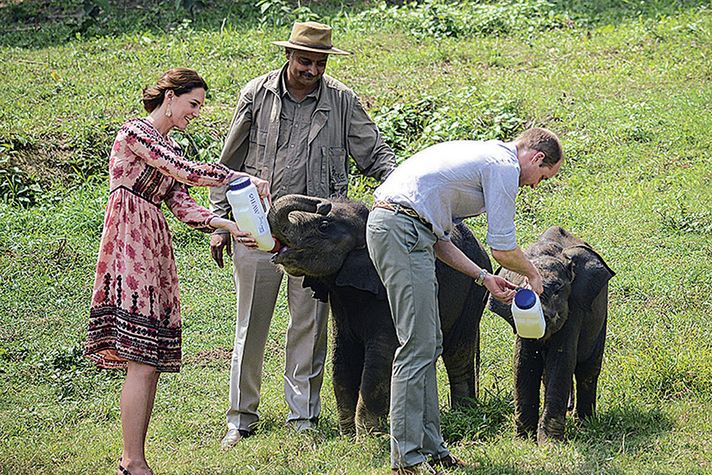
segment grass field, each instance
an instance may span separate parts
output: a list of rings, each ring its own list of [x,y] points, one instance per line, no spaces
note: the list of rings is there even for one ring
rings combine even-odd
[[[457,138],[511,138],[527,126],[546,126],[561,134],[568,158],[559,176],[534,191],[524,189],[518,199],[517,236],[524,247],[551,225],[561,225],[594,245],[617,275],[611,280],[608,337],[595,419],[577,427],[571,419],[564,442],[543,446],[515,438],[512,403],[512,333],[506,323],[487,310],[482,323],[482,390],[476,407],[460,413],[448,409],[445,371],[439,372],[444,433],[451,451],[472,465],[460,473],[712,473],[712,139],[712,12],[705,1],[522,1],[450,4],[439,0],[399,7],[370,3],[341,4],[325,1],[295,5],[285,1],[253,2],[103,2],[14,0],[0,3],[0,192],[0,473],[110,474],[122,449],[118,402],[122,374],[95,370],[81,355],[107,190],[106,161],[116,130],[125,119],[140,115],[140,90],[171,66],[196,67],[211,85],[204,114],[180,140],[198,144],[197,160],[216,160],[240,88],[249,79],[281,65],[284,54],[269,41],[287,38],[293,17],[322,19],[335,27],[335,45],[356,54],[330,60],[327,72],[356,90],[401,158],[433,142]],[[221,452],[235,306],[230,269],[218,269],[209,258],[207,237],[168,217],[174,234],[181,286],[184,324],[184,365],[181,374],[162,377],[147,442],[149,460],[157,474],[263,473],[267,474],[388,473],[388,438],[384,435],[355,439],[339,435],[329,367],[322,392],[324,413],[315,434],[294,434],[283,427],[287,409],[282,394],[286,303],[280,298],[268,342],[259,433],[229,452]],[[353,179],[353,198],[369,200],[373,184]],[[477,238],[484,239],[484,219],[470,220]],[[200,202],[207,203],[205,190],[192,190]]]

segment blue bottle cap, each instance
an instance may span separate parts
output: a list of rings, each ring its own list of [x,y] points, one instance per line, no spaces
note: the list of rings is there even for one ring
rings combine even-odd
[[[519,308],[523,310],[529,309],[533,307],[536,303],[536,296],[534,292],[530,289],[519,289],[516,293],[514,299],[515,305]]]
[[[247,177],[241,177],[231,182],[228,186],[230,190],[237,190],[245,188],[251,184],[250,179]]]

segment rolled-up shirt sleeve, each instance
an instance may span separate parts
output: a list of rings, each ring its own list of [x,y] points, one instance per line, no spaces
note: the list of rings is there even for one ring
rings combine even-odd
[[[486,242],[491,248],[499,250],[514,250],[517,246],[514,221],[516,196],[518,190],[519,170],[514,167],[501,167],[493,165],[481,169],[481,181],[487,218],[487,227]]]

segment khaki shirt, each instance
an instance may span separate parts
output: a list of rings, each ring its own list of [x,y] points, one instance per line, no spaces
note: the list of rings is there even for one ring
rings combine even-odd
[[[383,140],[378,129],[361,105],[353,91],[330,76],[323,75],[315,107],[309,126],[306,145],[306,153],[298,155],[306,162],[294,164],[306,170],[306,195],[320,197],[346,196],[348,189],[349,156],[353,159],[357,167],[364,175],[383,180],[396,166],[395,155]],[[280,84],[280,76],[286,70],[286,66],[252,80],[243,88],[219,161],[233,170],[242,171],[266,180],[273,180],[275,163],[280,132],[283,101]],[[215,187],[210,189],[211,210],[221,217],[229,217],[230,207],[225,196],[227,187]],[[279,191],[272,186],[273,199],[290,192],[289,187]]]
[[[308,161],[308,138],[311,125],[311,119],[315,110],[321,87],[321,81],[315,90],[305,96],[303,100],[299,101],[293,97],[287,89],[284,74],[282,74],[280,80],[282,99],[281,122],[275,160],[272,177],[268,180],[271,184],[271,189],[274,199],[289,193],[305,194],[307,178],[306,173],[306,167],[300,166]]]

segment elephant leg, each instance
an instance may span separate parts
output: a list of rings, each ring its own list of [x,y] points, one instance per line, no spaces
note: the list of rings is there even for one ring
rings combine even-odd
[[[447,348],[443,350],[442,358],[447,372],[450,388],[450,395],[451,408],[472,406],[472,402],[477,396],[477,387],[475,361],[475,357],[479,349],[476,344],[469,344],[465,346],[457,348]]]
[[[486,293],[484,288],[477,286],[468,278],[458,295],[451,295],[454,289],[442,288],[439,295],[443,337],[443,347],[442,358],[447,372],[450,390],[450,402],[452,408],[472,406],[474,399],[478,398],[479,388],[480,341],[479,327],[485,304]],[[456,304],[454,299],[461,297],[460,292],[467,297],[461,306]]]
[[[562,440],[564,436],[566,414],[576,358],[576,342],[564,341],[560,344],[553,343],[548,348],[544,357],[544,406],[537,430],[537,441],[540,445],[550,439]]]
[[[590,356],[586,361],[578,364],[575,371],[576,383],[576,417],[580,420],[584,420],[594,415],[596,407],[597,381],[601,371],[606,335],[606,328],[605,324]]]
[[[367,343],[364,358],[364,366],[360,384],[360,391],[356,413],[356,430],[357,434],[387,431],[387,419],[390,402],[390,387],[393,361],[397,343],[393,334],[393,338],[385,337],[375,338]]]
[[[361,377],[364,364],[364,352],[363,345],[357,341],[339,336],[338,331],[335,340],[333,359],[333,384],[339,419],[340,431],[344,434],[352,434],[356,432],[355,418]]]
[[[521,437],[530,437],[535,435],[537,427],[541,381],[543,368],[543,354],[539,343],[527,341],[517,338],[515,349],[515,388],[514,392],[515,412],[515,419],[517,435]]]

